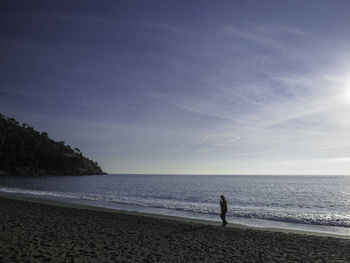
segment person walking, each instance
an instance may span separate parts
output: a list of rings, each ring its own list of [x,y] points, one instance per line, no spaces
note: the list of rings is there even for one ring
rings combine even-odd
[[[227,202],[224,196],[225,195],[221,195],[220,206],[221,210],[221,214],[220,216],[223,222],[222,226],[226,226],[228,222],[227,222],[225,218],[226,216],[226,214],[228,209],[227,208]]]

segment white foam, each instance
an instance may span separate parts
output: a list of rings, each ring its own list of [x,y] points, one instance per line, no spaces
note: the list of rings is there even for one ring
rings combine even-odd
[[[81,193],[63,192],[37,190],[0,187],[0,192],[15,194],[19,194],[44,197],[56,199],[68,199],[79,200],[96,201],[104,203],[110,203],[134,206],[138,207],[163,209],[207,215],[216,215],[220,212],[217,204],[207,203],[198,203],[166,199],[130,197],[114,196],[106,196],[94,194]],[[350,215],[344,214],[319,213],[303,212],[284,209],[275,210],[270,208],[246,207],[230,207],[227,216],[242,218],[255,219],[301,224],[322,225],[327,226],[350,227]]]

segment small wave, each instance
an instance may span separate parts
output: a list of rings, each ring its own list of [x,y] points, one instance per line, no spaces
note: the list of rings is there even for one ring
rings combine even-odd
[[[308,213],[295,211],[286,211],[280,210],[276,211],[267,209],[253,209],[238,207],[230,207],[227,216],[257,219],[302,224],[323,225],[327,226],[350,227],[350,215],[312,213]],[[114,199],[109,201],[111,202],[121,204],[155,208],[160,208],[180,211],[187,212],[191,212],[204,214],[217,215],[219,211],[218,207],[212,204],[197,203],[195,204],[174,201],[171,203],[166,202],[163,200],[149,200],[143,199],[143,200],[124,198],[126,199]]]
[[[240,208],[236,208],[228,214],[236,217],[249,218],[260,219],[264,220],[277,221],[289,223],[305,224],[318,225],[330,226],[345,227],[350,227],[350,215],[341,214],[319,213],[308,212],[290,211],[282,211],[264,210],[262,209],[255,211],[247,209],[247,210]]]
[[[95,201],[141,207],[172,210],[184,212],[188,212],[211,215],[216,215],[219,213],[219,209],[217,205],[210,203],[194,203],[182,201],[166,199],[145,198],[114,196],[106,196],[95,194],[47,191],[13,188],[0,187],[0,192],[16,194],[23,194],[27,195],[54,198],[73,199],[80,200]],[[275,221],[290,223],[305,224],[343,227],[350,227],[350,215],[342,214],[319,213],[300,211],[274,210],[267,208],[230,207],[227,216]]]
[[[98,200],[97,199],[91,198],[90,198],[83,193],[60,192],[50,191],[36,190],[26,189],[16,188],[12,188],[0,187],[0,192],[14,194],[21,194],[35,196],[39,196],[56,198],[75,199]]]

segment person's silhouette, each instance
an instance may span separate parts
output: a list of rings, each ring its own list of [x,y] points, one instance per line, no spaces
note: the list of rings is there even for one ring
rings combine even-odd
[[[225,218],[226,217],[227,209],[228,211],[227,206],[227,202],[224,196],[222,194],[221,196],[220,204],[221,210],[221,214],[220,216],[223,222],[222,226],[226,226],[228,222],[227,222]]]

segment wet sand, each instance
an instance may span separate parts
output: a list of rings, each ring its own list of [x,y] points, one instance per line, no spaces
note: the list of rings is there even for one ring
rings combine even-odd
[[[325,235],[313,235],[301,232],[288,233],[272,229],[266,230],[260,230],[234,225],[227,227],[222,227],[216,222],[159,216],[89,207],[80,205],[64,204],[58,202],[29,199],[1,196],[0,201],[0,262],[350,262],[350,239]]]

